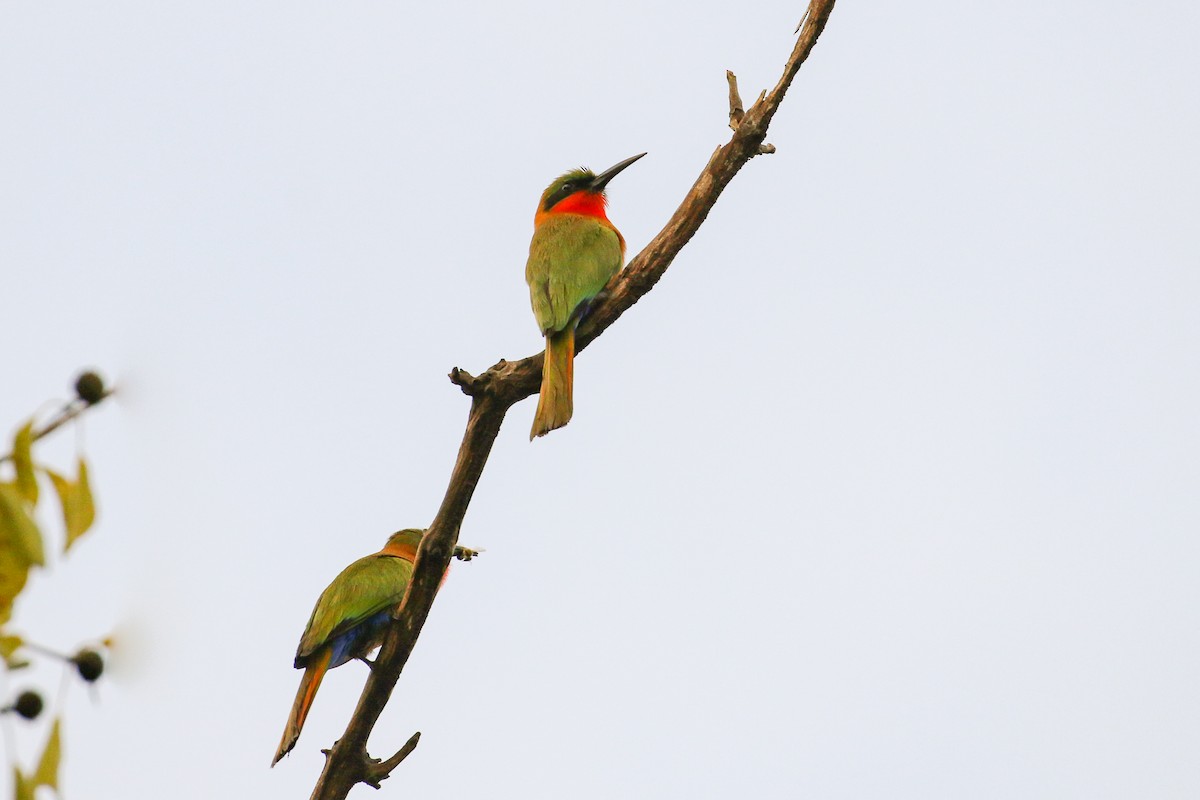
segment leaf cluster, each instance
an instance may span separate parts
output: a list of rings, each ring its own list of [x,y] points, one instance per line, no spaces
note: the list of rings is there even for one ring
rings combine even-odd
[[[0,476],[0,661],[9,672],[27,667],[32,654],[48,655],[72,666],[82,680],[90,684],[99,678],[104,669],[104,657],[92,647],[83,647],[70,657],[30,641],[10,628],[16,602],[25,588],[33,570],[47,568],[47,540],[39,519],[39,502],[46,506],[45,496],[55,495],[63,529],[61,549],[64,556],[94,524],[96,513],[87,460],[78,454],[72,475],[35,460],[34,443],[76,417],[111,394],[95,372],[82,373],[75,385],[76,397],[61,408],[54,417],[38,429],[32,417],[16,430],[10,454],[0,457],[0,467],[10,464]],[[37,787],[48,786],[57,793],[61,750],[61,716],[55,718],[34,771],[26,773],[16,764],[11,765],[15,800],[33,800]],[[43,710],[42,694],[27,688],[10,704],[0,709],[0,713],[10,712],[26,720],[34,720]],[[52,492],[41,491],[47,482]]]
[[[11,480],[0,481],[0,626],[10,622],[15,601],[25,587],[31,569],[46,566],[44,537],[35,514],[41,494],[37,477],[39,472],[47,476],[57,496],[65,530],[63,553],[67,552],[78,539],[90,529],[95,519],[95,505],[91,490],[87,461],[78,455],[73,478],[34,461],[32,449],[34,420],[32,418],[19,428],[14,438],[11,456],[15,474]]]

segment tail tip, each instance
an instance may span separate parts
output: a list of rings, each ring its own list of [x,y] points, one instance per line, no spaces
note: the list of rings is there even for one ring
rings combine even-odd
[[[542,437],[554,430],[564,427],[569,420],[545,420],[535,417],[533,425],[531,429],[529,438],[531,442],[536,438]]]
[[[292,751],[298,739],[298,731],[293,733],[290,729],[281,742],[275,755],[271,763],[272,768],[287,755]]]

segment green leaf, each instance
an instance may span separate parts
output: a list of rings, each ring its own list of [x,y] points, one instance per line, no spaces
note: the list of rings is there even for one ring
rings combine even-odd
[[[48,786],[58,791],[57,781],[59,768],[61,760],[61,744],[60,727],[61,719],[56,718],[52,726],[51,731],[44,750],[35,772],[32,777],[33,786]]]
[[[13,766],[14,779],[13,783],[15,800],[34,800],[36,784],[25,777],[18,767]]]
[[[0,543],[22,556],[28,564],[44,565],[44,553],[41,533],[28,511],[17,487],[12,483],[0,483]]]
[[[32,459],[33,425],[32,417],[18,431],[15,436],[12,453],[12,457],[16,472],[16,486],[24,500],[31,505],[36,505],[38,498],[38,485]]]
[[[58,495],[62,508],[66,534],[64,552],[68,551],[76,540],[89,530],[95,519],[95,508],[90,488],[87,464],[81,456],[78,461],[78,479],[73,482],[61,475],[50,470],[46,470]]]

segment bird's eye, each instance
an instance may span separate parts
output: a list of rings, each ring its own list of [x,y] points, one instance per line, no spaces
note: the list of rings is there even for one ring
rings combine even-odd
[[[573,184],[568,182],[568,183],[563,184],[561,191],[564,193],[569,193],[574,190]]]

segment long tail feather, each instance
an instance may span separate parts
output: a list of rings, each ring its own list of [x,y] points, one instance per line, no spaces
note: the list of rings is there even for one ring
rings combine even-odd
[[[531,440],[567,424],[573,415],[573,366],[575,346],[575,332],[572,324],[567,329],[547,337],[542,381],[537,409],[530,436]]]
[[[327,648],[324,653],[306,667],[304,672],[277,752],[272,762],[272,767],[294,748],[314,698],[330,663],[331,651]]]

